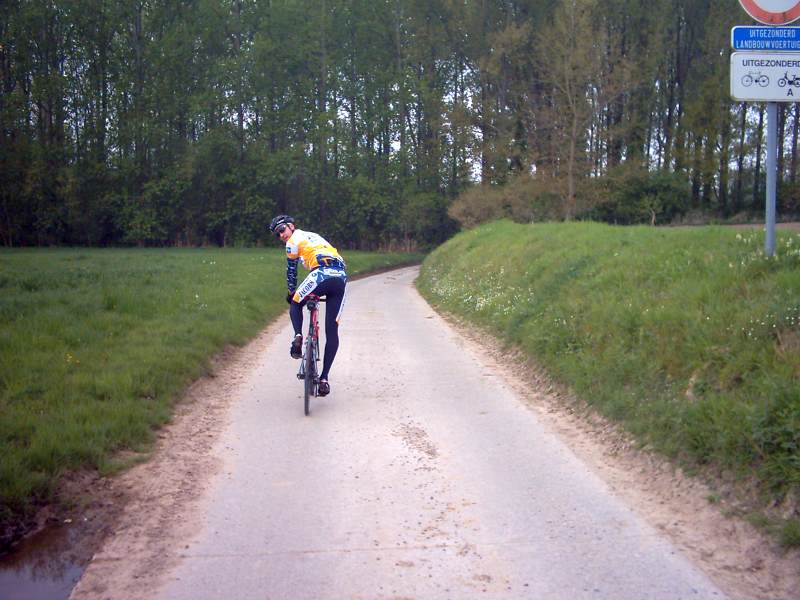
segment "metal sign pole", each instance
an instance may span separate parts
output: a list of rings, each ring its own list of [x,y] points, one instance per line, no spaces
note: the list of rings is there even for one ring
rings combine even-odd
[[[731,95],[738,100],[767,101],[767,158],[765,255],[769,257],[774,256],[776,243],[776,223],[777,153],[778,148],[777,131],[777,102],[799,102],[800,96],[794,97],[794,89],[800,80],[800,28],[786,26],[800,18],[800,0],[738,0],[742,7],[752,19],[771,27],[756,27],[738,26],[731,29],[731,41],[733,48],[748,51],[743,53],[734,52],[731,56]],[[764,88],[752,91],[743,88]],[[755,51],[764,50],[766,54]],[[781,54],[787,51],[791,54]]]
[[[777,102],[767,102],[767,139],[766,178],[766,222],[765,253],[767,257],[772,257],[775,253],[776,204],[777,170],[777,131],[778,127],[777,120]]]

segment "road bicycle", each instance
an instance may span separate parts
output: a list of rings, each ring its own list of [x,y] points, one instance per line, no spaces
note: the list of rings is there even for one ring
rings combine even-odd
[[[297,378],[304,381],[304,411],[307,417],[310,413],[310,398],[317,396],[319,381],[318,363],[320,359],[319,346],[319,323],[318,314],[319,302],[326,301],[313,293],[307,296],[306,307],[310,315],[308,332],[305,342],[300,367],[297,374]]]

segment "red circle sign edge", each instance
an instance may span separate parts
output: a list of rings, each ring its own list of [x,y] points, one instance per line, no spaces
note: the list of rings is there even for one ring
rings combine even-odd
[[[770,25],[784,25],[792,22],[800,18],[800,0],[796,3],[794,7],[786,11],[776,12],[767,11],[756,4],[755,0],[739,0],[740,4],[747,13],[756,20],[762,23]]]

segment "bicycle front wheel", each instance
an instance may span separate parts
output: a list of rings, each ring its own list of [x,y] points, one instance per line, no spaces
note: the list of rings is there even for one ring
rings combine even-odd
[[[314,353],[313,339],[308,335],[306,342],[306,346],[304,358],[305,364],[304,397],[304,411],[307,417],[310,413],[310,398],[315,395],[314,385],[317,376],[316,371],[316,363]]]

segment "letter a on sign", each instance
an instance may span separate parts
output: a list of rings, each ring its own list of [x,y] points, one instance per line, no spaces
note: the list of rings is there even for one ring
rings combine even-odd
[[[755,20],[768,25],[784,25],[792,22],[800,18],[800,0],[738,0],[746,12]]]

